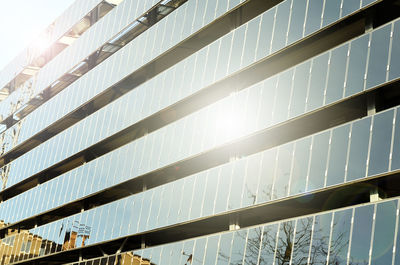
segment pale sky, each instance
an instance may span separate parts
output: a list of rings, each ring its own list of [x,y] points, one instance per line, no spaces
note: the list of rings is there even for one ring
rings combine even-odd
[[[0,0],[0,71],[12,60],[27,46],[32,42],[35,37],[40,33],[67,9],[75,0]]]

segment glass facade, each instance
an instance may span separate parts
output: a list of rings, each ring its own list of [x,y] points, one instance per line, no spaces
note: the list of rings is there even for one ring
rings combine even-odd
[[[308,264],[398,264],[398,231],[399,193],[383,184],[393,181],[400,168],[400,99],[395,92],[400,76],[397,57],[400,53],[400,18],[396,15],[383,19],[380,12],[397,7],[389,1],[353,0],[285,0],[272,3],[260,0],[232,0],[144,1],[124,0],[113,3],[114,8],[38,71],[34,82],[26,83],[0,102],[0,110],[8,115],[18,114],[18,108],[11,109],[7,106],[25,96],[30,100],[69,75],[73,66],[89,62],[93,52],[120,41],[121,45],[90,70],[78,76],[60,91],[51,95],[20,120],[2,131],[0,210],[0,264],[40,262],[48,264],[238,264],[261,265]],[[358,195],[350,202],[343,202],[333,195],[319,208],[313,204],[313,196],[334,190],[340,194],[346,189]],[[276,207],[295,198],[304,205],[304,209],[272,211],[270,219],[263,207]],[[142,238],[128,247],[123,244],[112,253],[106,248],[122,239],[129,243],[133,238]],[[348,34],[347,38],[332,47],[326,40]],[[206,222],[211,229],[200,230],[193,236],[193,226]],[[131,29],[141,23],[147,28],[130,38]],[[167,235],[177,229],[180,235],[159,239],[155,234]],[[68,26],[79,20],[77,14],[69,18]],[[219,222],[225,215],[231,219],[223,226]]]

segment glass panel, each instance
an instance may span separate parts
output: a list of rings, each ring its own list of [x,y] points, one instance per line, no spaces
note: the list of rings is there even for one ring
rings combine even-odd
[[[218,265],[228,265],[229,263],[229,259],[231,251],[231,247],[232,243],[233,233],[227,233],[221,235],[218,253],[217,264]]]
[[[310,167],[307,190],[308,191],[324,187],[325,181],[325,174],[327,163],[327,159],[329,143],[330,132],[329,131],[313,136],[312,150]]]
[[[273,199],[281,198],[287,196],[289,188],[289,183],[293,153],[293,143],[290,143],[279,147],[278,152],[277,166],[276,170],[273,197]]]
[[[203,212],[203,216],[212,215],[213,213],[215,201],[215,197],[217,193],[218,184],[219,168],[214,168],[210,170],[209,170],[207,174],[207,179],[206,190],[205,192],[206,196],[204,196]]]
[[[234,233],[234,237],[233,241],[232,246],[230,261],[229,265],[241,265],[244,263],[242,263],[244,256],[244,251],[246,246],[246,242],[247,234],[248,230],[239,230]]]
[[[214,265],[216,263],[218,247],[219,235],[215,235],[217,236],[212,236],[208,237],[207,242],[206,252],[204,262],[204,264]]]
[[[344,1],[343,2],[342,13],[342,17],[343,17],[359,9],[361,4],[360,1],[362,0],[346,0]]]
[[[347,60],[348,44],[340,47],[333,50],[331,54],[329,70],[327,87],[326,96],[326,104],[334,102],[342,98],[343,94],[346,65]]]
[[[400,21],[396,21],[394,24],[393,34],[391,52],[390,66],[389,75],[389,80],[395,79],[400,77],[400,60],[397,59],[400,58],[400,45],[398,45],[400,42]]]
[[[205,247],[206,239],[208,238],[200,238],[196,240],[194,250],[194,254],[192,260],[192,264],[195,265],[202,265],[203,263],[205,251]]]
[[[270,53],[270,49],[272,34],[272,27],[274,20],[274,16],[275,8],[266,12],[262,15],[261,22],[261,26],[259,35],[259,39],[257,47],[256,57],[256,61],[266,56]]]
[[[374,31],[371,37],[370,54],[368,67],[368,71],[366,83],[366,89],[373,87],[386,81],[386,74],[388,59],[389,47],[391,27],[391,23],[389,25]]]
[[[388,171],[391,142],[393,120],[394,110],[383,112],[374,116],[373,128],[372,135],[370,155],[369,161],[368,174],[369,176]]]
[[[362,120],[354,122],[352,125],[351,134],[350,147],[348,165],[347,175],[346,180],[348,181],[353,180],[364,177],[365,175],[366,162],[367,158],[369,141],[370,133],[370,128],[371,118],[367,118]]]
[[[232,164],[226,164],[228,165],[223,165],[220,170],[218,189],[217,197],[215,207],[215,213],[218,213],[226,210],[227,208],[227,200],[229,196],[229,189],[228,189],[231,178],[231,170]]]
[[[272,225],[268,225],[263,228],[262,242],[260,250],[259,264],[262,265],[272,265],[274,260],[274,256],[276,247],[276,241],[278,229],[278,224],[274,224]]]
[[[229,199],[228,209],[236,209],[240,208],[241,204],[243,187],[243,182],[245,177],[246,171],[246,164],[247,160],[245,159],[240,159],[240,160],[233,164],[233,170],[231,176],[231,187]]]
[[[286,43],[286,34],[288,30],[288,24],[290,11],[290,7],[291,1],[287,0],[289,1],[284,1],[277,6],[277,9],[275,17],[276,18],[274,28],[274,33],[272,41],[272,53],[284,47]]]
[[[329,242],[331,223],[332,214],[330,213],[321,215],[315,216],[313,231],[312,244],[310,258],[310,264],[315,264],[324,265],[327,261],[327,257]]]
[[[258,227],[250,229],[249,229],[247,241],[247,245],[246,247],[244,264],[247,265],[252,265],[257,264],[260,248],[262,236],[262,227]]]
[[[307,4],[307,0],[293,0],[292,3],[292,9],[291,13],[289,30],[288,39],[288,43],[286,44],[290,44],[302,38],[303,34],[303,31],[305,16]]]
[[[327,73],[327,69],[328,63],[329,55],[330,54],[326,53],[314,58],[312,64],[311,77],[309,90],[308,94],[307,105],[307,110],[309,111],[322,106],[324,98],[324,93]]]
[[[246,26],[242,26],[240,27],[234,31],[234,34],[232,46],[232,50],[230,53],[230,61],[228,74],[232,73],[240,69],[243,49],[246,30]]]
[[[311,136],[297,141],[295,144],[293,162],[293,167],[290,186],[290,195],[301,193],[305,191],[306,186],[306,182],[308,170],[309,159],[311,140]]]
[[[329,259],[329,264],[342,265],[347,265],[347,256],[349,245],[349,241],[352,215],[353,211],[351,208],[346,210],[340,211],[334,213],[334,217],[332,229],[333,229],[331,238],[330,247],[329,254],[330,252]]]
[[[292,88],[293,69],[292,69],[279,74],[276,96],[273,123],[278,123],[286,120],[288,115],[288,108],[290,101],[290,96]]]
[[[248,66],[249,64],[253,63],[255,58],[256,46],[258,38],[259,29],[260,25],[261,17],[257,17],[249,22],[247,25],[247,29],[244,48],[242,62],[242,67]]]
[[[276,149],[271,149],[263,153],[262,160],[260,179],[260,183],[258,188],[257,197],[257,202],[259,203],[269,201],[271,198],[273,179],[276,161]]]
[[[352,233],[351,246],[349,261],[350,264],[368,264],[369,258],[369,251],[370,247],[372,226],[374,209],[374,205],[369,205],[367,206],[359,207],[355,208],[353,227]]]
[[[292,98],[291,98],[289,118],[294,117],[304,113],[305,109],[307,94],[308,85],[310,74],[311,60],[296,66],[294,74]]]
[[[320,29],[321,21],[321,17],[323,5],[324,0],[309,0],[308,6],[306,23],[305,28],[305,35],[308,35]]]
[[[289,265],[290,261],[291,255],[293,247],[293,240],[295,225],[295,221],[291,220],[293,221],[289,221],[280,223],[279,234],[277,245],[277,248],[275,252],[275,264]]]
[[[400,169],[400,116],[399,109],[397,109],[395,121],[394,135],[393,150],[391,166],[391,170],[393,170]]]
[[[270,78],[263,82],[263,86],[261,96],[261,103],[260,110],[259,119],[257,123],[259,129],[267,127],[271,124],[273,109],[274,101],[276,92],[277,76]]]
[[[329,24],[338,20],[339,19],[340,11],[340,7],[342,0],[326,0],[325,3],[323,18],[323,27]]]
[[[246,176],[243,195],[242,207],[244,207],[252,205],[256,203],[257,190],[258,186],[260,173],[262,158],[262,154],[258,154],[248,157]]]
[[[201,216],[202,206],[204,195],[206,183],[206,176],[205,172],[202,172],[197,174],[195,184],[193,195],[191,210],[190,215],[190,219],[194,219],[199,217]]]
[[[313,219],[312,217],[302,218],[297,220],[295,237],[294,242],[293,254],[291,264],[296,265],[306,265],[308,259],[310,248]]]
[[[346,97],[357,93],[363,91],[364,85],[364,77],[366,65],[366,61],[368,52],[368,44],[370,35],[365,35],[351,42],[348,70],[347,71],[347,75],[345,93]]]
[[[397,199],[392,201],[388,201],[383,203],[377,204],[374,235],[373,243],[372,248],[371,265],[392,264],[392,259],[395,227],[397,206]]]
[[[349,139],[350,125],[347,125],[336,128],[332,131],[332,135],[330,147],[329,162],[328,170],[327,175],[327,186],[338,184],[344,182],[346,162],[347,158],[348,142]]]

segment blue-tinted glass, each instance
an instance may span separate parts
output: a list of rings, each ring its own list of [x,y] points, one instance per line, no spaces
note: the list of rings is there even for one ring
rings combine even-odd
[[[337,21],[339,19],[340,11],[340,7],[342,0],[327,0],[329,1],[325,1],[325,3],[323,15],[323,26],[325,26],[332,23],[333,22]]]
[[[290,1],[283,1],[282,3],[277,6],[277,9],[275,18],[274,33],[272,41],[272,49],[271,51],[272,53],[284,47],[286,43],[286,36],[288,29],[288,25],[290,10]]]
[[[289,265],[292,251],[293,247],[293,241],[295,226],[295,221],[286,221],[288,222],[284,222],[280,223],[279,228],[279,233],[276,251],[275,252],[275,264]]]
[[[309,174],[308,185],[307,190],[311,190],[318,189],[324,187],[325,181],[325,172],[327,164],[327,159],[329,143],[329,138],[330,136],[329,131],[317,135],[313,137],[312,150],[310,168]]]
[[[371,265],[392,264],[392,260],[395,228],[396,218],[397,204],[397,200],[392,201],[388,201],[383,203],[377,204],[375,223],[374,237],[373,242],[372,248]]]
[[[256,60],[258,60],[270,54],[270,49],[272,34],[272,27],[274,20],[274,16],[275,8],[273,8],[262,15],[261,21],[261,25],[259,37],[258,45],[257,45]]]
[[[290,195],[298,194],[305,191],[306,186],[306,182],[308,170],[309,158],[311,142],[311,136],[297,141],[295,144],[293,162],[293,167],[291,179],[290,190]]]
[[[250,229],[249,229],[246,247],[244,263],[246,265],[252,265],[257,264],[260,249],[262,236],[262,227],[258,227]]]
[[[392,157],[391,166],[391,170],[395,170],[400,168],[400,116],[399,109],[397,109],[395,121],[394,135]]]
[[[364,206],[355,208],[354,219],[352,234],[351,247],[349,260],[350,264],[368,264],[369,257],[369,253],[371,237],[372,225],[373,220],[374,206],[369,204],[368,206]]]
[[[307,111],[312,110],[322,106],[324,98],[324,93],[327,73],[329,54],[325,53],[313,59],[310,84],[308,95],[307,106]]]
[[[368,48],[369,35],[365,35],[351,42],[349,61],[346,83],[345,94],[346,97],[357,93],[363,91],[364,87],[364,78]]]
[[[307,16],[305,28],[305,35],[308,35],[320,29],[321,21],[321,17],[323,5],[324,0],[309,0],[308,5]]]
[[[194,250],[194,244],[195,240],[191,240],[189,241],[185,241],[183,247],[181,260],[181,264],[185,264],[189,262],[191,260],[193,260]],[[157,264],[159,263],[154,263]]]
[[[257,43],[261,17],[257,17],[249,22],[247,25],[247,28],[245,41],[243,53],[242,63],[242,67],[245,67],[254,62],[255,58],[256,47]]]
[[[362,120],[354,122],[352,125],[349,156],[348,163],[348,168],[346,180],[348,181],[357,179],[361,178],[365,176],[366,162],[368,153],[368,149],[370,134],[370,130],[371,118],[367,118]]]
[[[246,245],[247,231],[249,230],[239,230],[241,231],[236,231],[234,234],[234,238],[232,243],[232,247],[230,259],[230,265],[242,265],[242,261],[244,257],[244,253]]]
[[[346,209],[348,210],[339,211],[334,213],[334,216],[330,246],[329,255],[329,264],[342,265],[347,265],[347,257],[349,245],[350,234],[352,214],[352,209]]]
[[[260,249],[260,253],[259,262],[258,264],[263,265],[272,265],[274,261],[274,256],[276,248],[276,239],[278,230],[278,226],[279,225],[275,224],[274,225],[270,225],[264,226],[263,230],[262,241]]]
[[[267,151],[263,153],[262,163],[261,168],[260,179],[257,196],[257,202],[260,203],[268,201],[271,199],[272,184],[273,184],[275,166],[276,154],[276,149],[271,149],[273,150],[267,150]]]
[[[292,97],[291,99],[289,117],[294,117],[304,113],[305,109],[307,93],[308,85],[310,74],[309,75],[311,64],[311,60],[296,66],[294,74],[293,87]]]
[[[292,3],[292,9],[291,13],[289,30],[288,37],[288,43],[286,44],[290,44],[302,38],[303,34],[303,31],[305,16],[307,4],[307,0],[293,0]]]
[[[286,120],[288,115],[288,106],[290,102],[290,96],[292,88],[293,69],[292,69],[279,74],[275,103],[275,107],[274,111],[273,124],[278,123]]]
[[[332,213],[326,213],[328,214],[319,215],[315,217],[313,232],[312,240],[312,244],[310,258],[310,264],[326,265],[327,259],[327,255],[328,251],[330,234]]]
[[[362,0],[362,7],[364,7],[376,1],[377,0]]]
[[[192,259],[192,264],[195,265],[202,265],[203,263],[205,251],[206,238],[203,237],[196,240],[194,249],[194,253]]]
[[[302,265],[306,265],[308,259],[310,248],[312,230],[313,218],[311,217],[302,218],[297,220],[296,227],[294,242],[293,252],[291,264]]]
[[[278,148],[278,156],[276,172],[275,177],[275,181],[273,195],[273,199],[281,198],[287,196],[289,189],[289,183],[293,153],[293,142],[285,145]]]
[[[342,98],[343,94],[346,65],[347,59],[348,45],[344,45],[337,48],[332,51],[331,56],[329,69],[326,96],[326,104],[334,102]]]
[[[347,1],[343,1],[342,13],[342,17],[344,17],[359,9],[360,7],[361,0],[345,0]]]
[[[396,21],[394,24],[392,42],[391,51],[389,76],[389,80],[395,79],[400,77],[400,61],[397,59],[400,58],[400,44],[399,46],[400,40],[400,21]]]
[[[219,235],[215,236],[212,236],[208,237],[207,242],[206,251],[204,260],[204,264],[208,264],[213,265],[216,263],[218,248]]]
[[[345,125],[347,126],[342,126],[337,128],[332,131],[332,135],[330,148],[327,177],[327,186],[338,184],[344,182],[345,174],[345,170],[347,157],[348,143],[349,137],[350,125]]]
[[[233,233],[225,233],[227,234],[222,234],[220,240],[218,253],[217,262],[216,264],[219,265],[228,265],[231,251],[232,241],[233,237]]]
[[[386,73],[388,61],[389,46],[390,38],[391,26],[390,24],[373,32],[371,37],[370,54],[368,68],[366,88],[370,88],[380,84],[386,81]]]
[[[400,223],[398,219],[397,227],[397,235],[395,251],[394,262],[394,264],[399,264],[400,262],[400,231],[399,233]],[[396,217],[398,218],[398,216]]]
[[[388,171],[391,142],[393,120],[394,110],[386,111],[386,112],[375,115],[373,123],[373,127],[370,154],[368,172],[369,176]]]

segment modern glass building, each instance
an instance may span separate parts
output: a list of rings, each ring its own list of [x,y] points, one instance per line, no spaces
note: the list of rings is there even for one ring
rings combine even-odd
[[[400,264],[400,6],[400,0],[78,0],[43,33],[50,46],[44,50],[32,44],[0,72],[0,171],[2,187],[0,193],[0,264],[149,265],[318,265],[389,265]]]

